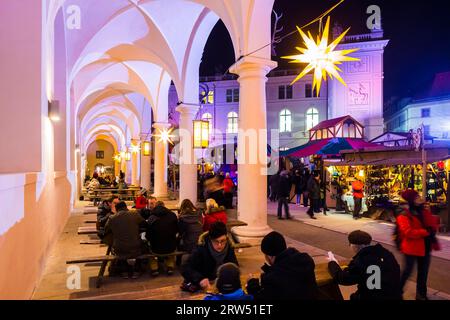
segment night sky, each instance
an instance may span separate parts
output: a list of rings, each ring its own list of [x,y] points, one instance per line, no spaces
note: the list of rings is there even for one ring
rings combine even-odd
[[[347,0],[331,13],[331,23],[338,22],[345,28],[351,27],[350,34],[370,33],[366,26],[366,21],[369,15],[365,13],[368,6],[374,4],[379,5],[381,9],[384,37],[391,40],[386,50],[384,63],[385,73],[385,102],[392,97],[418,96],[429,88],[435,74],[441,72],[450,71],[450,1],[446,0],[411,1],[397,0]],[[280,23],[285,29],[279,35],[284,36],[294,30],[296,25],[302,26],[315,18],[338,2],[338,0],[275,0],[274,10],[284,15]],[[223,23],[219,22],[214,29],[206,46],[200,71],[201,75],[212,75],[218,73],[225,73],[228,67],[232,65],[235,60],[230,37]],[[295,45],[299,44],[300,36],[296,33],[283,41],[277,48],[277,56],[296,54]],[[280,63],[279,67],[284,69],[289,67],[285,60],[281,60],[277,57],[271,57]],[[306,29],[316,35],[318,28],[318,23]]]

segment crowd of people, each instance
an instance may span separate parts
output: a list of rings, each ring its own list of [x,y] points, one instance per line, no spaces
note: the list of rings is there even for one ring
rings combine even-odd
[[[178,216],[154,197],[142,194],[136,199],[135,210],[131,210],[116,196],[102,203],[98,209],[97,224],[98,236],[106,243],[112,246],[112,253],[123,258],[109,270],[111,274],[118,273],[125,277],[137,278],[145,268],[158,277],[162,264],[168,275],[172,275],[178,262],[184,280],[180,287],[183,291],[194,292],[201,290],[208,292],[214,284],[219,293],[207,294],[206,300],[239,300],[298,299],[305,300],[328,299],[316,284],[314,261],[310,255],[288,247],[283,236],[277,232],[271,232],[262,241],[261,250],[266,262],[263,266],[260,278],[251,277],[242,287],[239,263],[234,251],[235,243],[227,228],[227,215],[225,207],[219,205],[215,199],[206,199],[206,209],[200,210],[189,200],[182,201]],[[407,205],[397,219],[396,233],[398,248],[404,255],[404,269],[401,270],[395,256],[380,244],[373,244],[372,238],[368,233],[358,230],[349,234],[348,242],[356,254],[346,268],[342,269],[333,254],[329,254],[328,271],[338,285],[357,285],[357,291],[351,295],[351,300],[401,300],[405,283],[409,279],[414,265],[418,265],[416,299],[427,300],[427,282],[432,250],[440,250],[436,235],[438,223],[423,200],[415,190],[407,190],[401,194]],[[308,190],[315,190],[316,194],[307,196],[313,211],[315,207],[320,206],[320,181],[314,171],[306,183]],[[136,261],[137,256],[150,252],[162,257]],[[369,287],[373,270],[380,270],[380,278]],[[279,186],[281,190],[287,178],[286,173],[281,173]],[[185,253],[178,261],[173,253],[178,250]],[[285,192],[282,206],[288,196]]]
[[[277,211],[278,219],[283,220],[283,208],[285,213],[285,219],[291,219],[289,208],[289,204],[296,198],[295,205],[300,206],[309,207],[307,213],[311,219],[316,219],[315,214],[320,213],[327,215],[328,208],[327,207],[325,194],[329,191],[321,176],[320,171],[314,170],[311,173],[308,167],[299,167],[290,171],[286,170],[279,171],[278,173],[270,177],[268,183],[268,197],[271,202],[278,202],[278,209]],[[364,196],[364,186],[357,176],[352,184],[352,190],[354,202],[353,218],[357,219],[361,218],[360,213],[362,206],[362,200]],[[344,205],[341,198],[343,193],[342,188],[337,181],[333,181],[337,191],[336,198],[336,211],[344,211]]]

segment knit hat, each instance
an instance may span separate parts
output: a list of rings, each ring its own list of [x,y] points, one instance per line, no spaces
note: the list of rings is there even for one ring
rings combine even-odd
[[[413,203],[416,198],[420,196],[419,195],[417,191],[410,189],[408,189],[401,192],[401,197],[406,201],[409,203]]]
[[[232,293],[239,289],[241,289],[240,272],[239,268],[236,264],[232,263],[226,263],[219,267],[217,273],[217,277],[216,286],[220,293],[225,294]]]
[[[127,210],[127,204],[123,201],[120,202],[115,205],[116,211]]]
[[[265,254],[269,256],[277,256],[281,253],[287,249],[287,247],[286,242],[284,238],[280,233],[273,231],[264,237],[261,244],[261,251]]]
[[[356,230],[356,231],[351,232],[348,237],[348,240],[350,244],[357,245],[370,245],[372,240],[372,239],[371,235],[366,232],[360,230]]]

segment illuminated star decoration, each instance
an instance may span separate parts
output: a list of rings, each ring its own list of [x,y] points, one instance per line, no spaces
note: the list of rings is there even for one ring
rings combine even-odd
[[[159,138],[158,142],[162,142],[166,143],[167,142],[173,145],[174,144],[172,140],[171,139],[175,136],[171,135],[171,133],[173,130],[173,128],[172,128],[168,130],[164,129],[164,130],[157,129],[159,130],[159,133],[154,136]]]
[[[299,32],[304,41],[306,48],[295,47],[297,50],[301,52],[301,54],[282,57],[284,59],[294,60],[289,63],[304,63],[308,64],[304,69],[291,84],[292,85],[311,71],[314,70],[313,85],[313,89],[316,88],[317,96],[319,96],[322,80],[326,81],[327,73],[332,80],[334,77],[339,80],[342,84],[346,86],[346,84],[338,72],[338,71],[343,72],[337,65],[339,65],[346,61],[360,61],[360,59],[347,56],[347,55],[360,49],[339,50],[334,51],[337,46],[341,41],[350,29],[350,27],[338,37],[330,44],[328,44],[330,20],[330,17],[328,17],[321,39],[318,35],[317,44],[309,31],[308,36],[297,26]]]

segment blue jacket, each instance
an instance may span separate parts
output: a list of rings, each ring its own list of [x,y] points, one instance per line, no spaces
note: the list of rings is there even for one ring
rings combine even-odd
[[[229,294],[216,294],[208,295],[203,299],[206,300],[214,301],[233,300],[239,300],[248,301],[253,300],[253,296],[245,294],[243,290],[239,289],[234,292]]]

